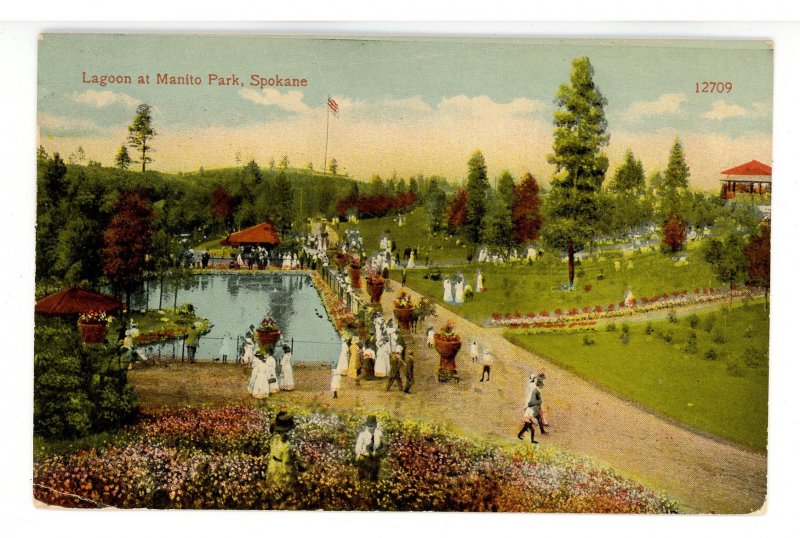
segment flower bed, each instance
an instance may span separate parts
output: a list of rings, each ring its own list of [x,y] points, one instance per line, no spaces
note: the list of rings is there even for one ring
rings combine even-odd
[[[117,436],[113,443],[101,448],[50,457],[34,465],[34,497],[48,504],[71,507],[238,509],[415,510],[635,513],[663,513],[677,510],[674,502],[589,461],[564,453],[523,445],[511,451],[457,437],[440,427],[411,421],[401,422],[379,415],[388,448],[377,483],[360,483],[354,463],[353,444],[365,417],[357,415],[334,415],[295,410],[296,428],[288,434],[300,469],[291,489],[272,482],[268,474],[268,428],[272,412],[248,407],[179,409],[145,413],[141,421]]]
[[[341,334],[348,331],[353,331],[361,328],[361,323],[346,305],[346,303],[338,297],[317,272],[311,272],[311,277],[314,284],[320,295],[323,305],[327,312],[337,331]]]
[[[659,294],[630,301],[630,305],[624,302],[616,304],[588,306],[581,308],[573,308],[566,312],[559,308],[552,312],[543,311],[538,314],[529,313],[523,316],[518,312],[511,314],[492,313],[492,318],[483,324],[490,327],[527,328],[547,329],[554,330],[594,324],[599,320],[632,315],[651,311],[726,300],[730,298],[753,298],[759,291],[753,288],[745,287],[732,289],[726,288],[698,288],[691,292],[685,290]]]

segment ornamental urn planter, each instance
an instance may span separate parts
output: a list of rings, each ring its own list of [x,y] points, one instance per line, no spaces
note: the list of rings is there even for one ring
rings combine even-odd
[[[440,356],[440,368],[438,374],[438,378],[440,382],[452,380],[458,380],[458,376],[456,367],[455,358],[461,347],[462,343],[460,339],[456,340],[450,340],[441,338],[438,334],[434,334],[434,344]]]
[[[370,301],[373,303],[379,303],[385,286],[384,282],[379,282],[371,283],[368,279],[367,284],[367,290],[370,297]]]
[[[410,321],[413,310],[413,307],[410,306],[406,307],[401,307],[395,306],[394,309],[395,316],[400,324],[401,329],[406,330],[410,330]],[[460,348],[460,342],[459,345]]]
[[[351,285],[355,290],[361,287],[360,275],[360,271],[361,265],[352,264],[349,266],[349,270],[351,279]]]
[[[276,330],[266,330],[260,328],[256,330],[256,334],[261,348],[263,349],[268,353],[272,353],[274,347],[280,336],[280,331]]]
[[[79,326],[82,339],[82,342],[86,344],[100,344],[104,343],[107,332],[107,324],[104,322],[79,322]]]

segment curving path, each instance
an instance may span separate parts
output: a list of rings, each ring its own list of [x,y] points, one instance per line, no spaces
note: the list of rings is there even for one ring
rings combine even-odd
[[[421,334],[414,337],[414,346],[420,380],[417,390],[439,393],[422,412],[431,418],[446,419],[457,427],[513,441],[520,426],[525,384],[529,372],[544,369],[548,375],[544,390],[545,406],[551,426],[541,445],[553,444],[602,461],[649,486],[666,491],[681,502],[687,510],[706,513],[749,513],[760,509],[765,504],[767,461],[766,456],[678,425],[608,393],[575,375],[505,340],[500,329],[483,328],[437,306],[436,327],[448,319],[452,320],[465,343],[458,357],[461,384],[438,384],[430,374],[438,362],[436,351],[426,349]],[[469,362],[466,346],[475,337],[481,349],[489,345],[495,356],[491,382],[479,383],[481,365]],[[391,311],[391,303],[400,285],[392,281],[392,291],[384,294],[382,301],[385,313]],[[420,295],[406,288],[416,300]],[[393,394],[387,403],[400,397]],[[402,414],[402,401],[396,410]]]

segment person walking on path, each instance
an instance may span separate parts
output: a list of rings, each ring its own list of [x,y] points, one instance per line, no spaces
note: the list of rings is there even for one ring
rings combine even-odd
[[[351,340],[350,349],[350,354],[347,373],[347,377],[351,379],[358,379],[358,371],[360,367],[360,350],[358,342],[358,338],[354,336]]]
[[[487,383],[490,379],[491,367],[493,363],[493,357],[489,348],[486,348],[483,353],[483,365],[482,374],[480,382],[483,382],[485,376]]]
[[[333,398],[336,399],[338,398],[338,392],[341,387],[341,374],[334,365],[332,369],[331,385],[330,386],[331,390],[333,393]]]
[[[526,392],[526,407],[523,416],[523,428],[518,434],[518,438],[522,439],[524,432],[530,430],[532,443],[538,443],[534,438],[535,426],[533,421],[537,421],[542,436],[548,433],[544,430],[543,420],[541,412],[542,402],[542,397],[540,387],[542,383],[542,379],[531,374],[529,386]]]
[[[287,433],[295,426],[293,417],[288,411],[279,411],[270,427],[270,432],[273,434],[270,440],[270,457],[268,465],[267,473],[272,482],[284,486],[292,482],[294,475],[294,465],[291,448],[289,442]]]
[[[414,382],[414,364],[415,360],[413,351],[409,351],[407,356],[405,360],[405,375],[406,383],[405,387],[404,392],[408,394]]]
[[[345,337],[342,337],[341,343],[341,347],[338,361],[336,367],[337,370],[340,374],[345,375],[347,374],[349,364],[348,363],[349,348],[347,340]]]
[[[265,357],[261,353],[257,353],[256,358],[253,362],[252,371],[248,385],[248,390],[255,398],[260,399],[268,397],[270,393],[269,386],[267,369]]]
[[[380,468],[380,457],[382,446],[382,439],[383,435],[381,430],[374,415],[367,416],[364,428],[357,437],[355,449],[356,463],[358,470],[358,475],[360,480],[377,481]]]
[[[284,345],[283,348],[284,353],[280,361],[281,370],[281,374],[279,378],[279,389],[289,391],[294,389],[294,382],[291,347],[288,345]]]
[[[278,383],[277,366],[277,362],[272,354],[268,354],[266,358],[266,369],[269,386],[269,392],[270,394],[279,392],[280,388]]]
[[[401,287],[405,287],[407,279],[407,270],[405,266],[402,268],[401,275]]]
[[[252,333],[248,332],[245,337],[243,345],[243,350],[242,355],[240,359],[240,363],[246,366],[248,365],[252,365],[255,358],[255,344],[252,338]]]
[[[477,363],[479,358],[479,351],[477,342],[474,338],[471,343],[470,350],[470,355],[473,363]]]
[[[187,333],[186,340],[186,344],[188,359],[189,363],[196,363],[195,358],[199,337],[199,335],[196,327],[192,324],[189,328]]]
[[[233,347],[232,336],[229,331],[225,331],[222,338],[222,343],[220,348],[219,355],[223,363],[227,363],[228,357],[233,357]]]
[[[391,353],[390,360],[390,366],[389,379],[387,385],[386,391],[389,391],[394,383],[397,383],[401,392],[403,391],[403,382],[401,376],[401,371],[404,370],[404,363],[399,352],[396,351]]]
[[[426,339],[427,347],[431,349],[434,345],[434,335],[435,333],[434,328],[431,324],[427,330]]]

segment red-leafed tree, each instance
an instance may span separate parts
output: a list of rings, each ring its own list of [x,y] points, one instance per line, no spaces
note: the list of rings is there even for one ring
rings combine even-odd
[[[771,226],[769,221],[761,224],[758,231],[750,240],[745,248],[745,252],[748,262],[748,283],[765,287],[765,299],[768,299],[770,284],[770,266],[771,244]]]
[[[234,210],[233,197],[229,191],[223,186],[218,186],[212,191],[211,200],[211,215],[217,220],[227,229],[232,222],[232,219]]]
[[[468,197],[466,189],[462,188],[454,194],[447,208],[447,216],[448,228],[451,233],[457,232],[462,229],[466,221],[467,215],[467,205]]]
[[[540,210],[542,202],[539,194],[540,190],[537,180],[528,172],[520,184],[514,187],[514,202],[512,210],[514,225],[514,237],[517,243],[521,245],[540,238],[540,231],[543,221]]]
[[[116,290],[125,293],[126,307],[130,308],[130,294],[143,282],[146,265],[146,258],[151,249],[153,232],[152,223],[154,215],[147,192],[142,189],[130,192],[123,192],[118,199],[115,214],[103,233],[104,245],[101,250],[103,272],[110,280]]]
[[[680,217],[673,215],[663,224],[663,235],[662,242],[670,252],[677,252],[682,246],[686,240],[687,234],[687,227]]]

